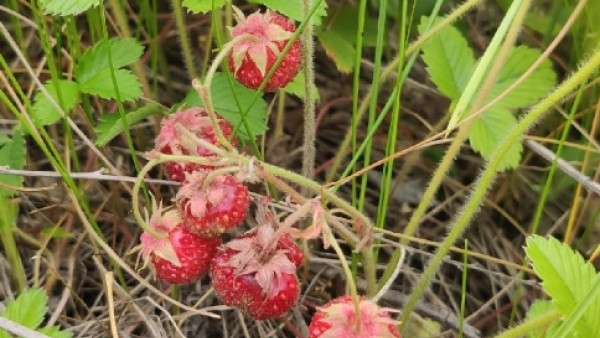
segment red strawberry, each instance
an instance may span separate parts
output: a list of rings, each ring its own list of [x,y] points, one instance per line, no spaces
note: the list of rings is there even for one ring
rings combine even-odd
[[[203,238],[189,232],[187,228],[182,225],[179,214],[175,209],[162,213],[161,207],[157,207],[149,222],[149,227],[159,235],[159,238],[145,231],[140,237],[142,253],[145,263],[150,262],[157,276],[167,282],[173,284],[185,284],[197,281],[207,273],[211,261],[221,243],[220,238]]]
[[[227,230],[236,226],[245,220],[247,211],[250,201],[248,190],[246,186],[238,181],[232,175],[222,175],[215,177],[206,185],[205,182],[209,171],[202,170],[187,175],[186,179],[176,196],[176,202],[183,219],[183,223],[190,231],[206,237],[218,236]]]
[[[217,157],[214,153],[203,147],[198,145],[186,135],[182,135],[176,127],[177,124],[186,129],[192,134],[201,139],[218,146],[216,134],[207,112],[203,108],[195,107],[185,110],[181,110],[174,114],[163,119],[161,123],[161,128],[156,140],[155,149],[165,154],[184,155],[189,155],[207,157]],[[166,162],[165,167],[168,175],[172,180],[181,181],[185,180],[185,172],[193,172],[202,169],[212,169],[212,166],[203,166],[189,162]],[[233,126],[219,116],[217,120],[225,138],[228,138],[233,131]],[[236,145],[237,141],[234,137],[233,144]]]
[[[235,44],[228,58],[228,65],[238,81],[247,87],[257,89],[263,81],[266,75],[274,65],[275,61],[296,29],[295,25],[291,21],[279,14],[268,11],[264,13],[257,12],[245,18],[241,12],[237,11],[236,16],[238,24],[229,31],[233,38],[246,34],[251,35],[252,38],[245,39]],[[297,39],[283,59],[265,87],[265,91],[271,91],[275,89],[285,87],[297,75],[300,65],[300,44]]]
[[[222,246],[212,260],[210,274],[215,292],[226,305],[236,307],[251,317],[258,320],[265,320],[281,316],[294,306],[299,294],[299,282],[296,276],[296,262],[301,262],[302,258],[300,250],[295,243],[288,239],[282,241],[284,237],[276,238],[272,227],[263,225],[250,231],[249,233]]]
[[[394,310],[380,307],[371,301],[361,297],[359,300],[360,318],[360,323],[358,323],[354,304],[351,296],[342,296],[320,307],[313,317],[309,327],[309,338],[400,338],[401,336],[396,327],[398,323],[390,318],[389,312]]]

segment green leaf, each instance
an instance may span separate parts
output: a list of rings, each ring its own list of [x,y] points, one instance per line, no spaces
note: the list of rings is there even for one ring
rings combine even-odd
[[[427,65],[427,70],[430,75],[432,80],[441,92],[449,98],[454,100],[459,98],[464,90],[475,67],[475,60],[472,51],[463,35],[453,26],[448,26],[424,44],[422,48],[424,61]],[[427,18],[423,17],[418,29],[422,35],[427,23]],[[441,20],[436,17],[436,23]]]
[[[318,38],[325,50],[327,56],[333,60],[338,70],[343,73],[348,73],[352,71],[354,66],[355,49],[351,43],[336,32],[330,30],[328,31],[321,31],[316,34]]]
[[[286,1],[278,0],[249,0],[250,3],[257,3],[262,4],[268,7],[269,9],[274,10],[288,17],[297,21],[302,21],[304,17],[303,6],[303,0],[284,0]],[[311,19],[311,22],[315,25],[321,25],[322,17],[327,16],[327,4],[325,0],[323,0],[319,5],[315,13]],[[312,2],[314,6],[318,0],[313,0]]]
[[[349,42],[352,46],[356,46],[356,38],[358,26],[358,17],[359,15],[357,6],[343,6],[332,15],[325,26],[327,31],[335,32],[345,40]],[[367,15],[365,18],[363,34],[362,40],[363,46],[375,46],[377,38],[377,20]]]
[[[73,233],[67,231],[63,228],[57,225],[49,227],[47,227],[42,229],[40,233],[42,235],[47,237],[56,238],[71,238],[73,237]]]
[[[140,84],[138,79],[130,72],[119,68],[126,66],[138,60],[143,52],[143,47],[134,39],[130,38],[124,39],[114,38],[107,41],[102,40],[85,52],[82,56],[76,70],[76,78],[80,85],[80,90],[85,93],[96,94],[104,98],[116,98],[108,61],[108,51],[110,50],[112,58],[112,63],[117,81],[122,100],[130,100],[138,98],[141,94]]]
[[[469,140],[472,148],[481,154],[485,159],[489,159],[496,148],[513,127],[517,126],[517,120],[509,110],[503,109],[490,109],[474,119],[473,123],[469,131]],[[507,153],[498,168],[499,171],[517,167],[518,166],[523,148],[522,144],[519,139]]]
[[[35,289],[30,289],[22,291],[20,295],[14,300],[8,303],[4,312],[0,316],[18,323],[28,328],[33,329],[37,328],[42,322],[47,310],[47,297],[43,290],[37,288]]]
[[[22,169],[25,164],[25,142],[21,132],[19,130],[15,129],[12,140],[3,145],[0,149],[0,166],[7,166],[13,169]],[[0,183],[11,186],[20,187],[23,185],[23,176],[0,174]],[[9,197],[15,195],[15,191],[0,188],[0,196]]]
[[[212,4],[213,0],[184,0],[181,4],[185,7],[191,12],[195,14],[208,12],[212,10]],[[215,9],[220,8],[225,5],[226,1],[224,0],[214,0],[215,4]]]
[[[45,327],[38,330],[38,332],[39,332],[53,338],[71,338],[73,335],[73,333],[66,331],[61,331],[59,326],[52,326],[48,327]]]
[[[50,81],[43,85],[44,87],[56,103],[60,105],[64,112],[68,112],[75,107],[79,99],[80,90],[77,83],[69,80],[58,80],[58,87],[60,91],[62,101],[59,100],[54,84]],[[45,95],[39,90],[35,96],[32,115],[38,126],[43,126],[55,123],[56,122],[61,119],[61,115],[53,106]]]
[[[80,84],[80,90],[85,93],[94,94],[106,99],[116,99],[117,97],[115,90],[114,85],[110,71],[97,73],[94,77],[89,79],[85,82]],[[115,75],[121,100],[133,100],[139,98],[141,95],[141,85],[138,79],[131,71],[124,69],[115,70]]]
[[[569,316],[580,302],[584,300],[593,284],[600,276],[595,270],[592,264],[586,262],[582,256],[563,243],[554,238],[545,239],[539,236],[532,236],[527,239],[526,253],[532,262],[533,269],[542,280],[543,289],[552,299],[553,306],[565,316]],[[600,327],[597,323],[600,316],[600,297],[596,297],[577,324],[576,329],[590,337],[600,337]]]
[[[555,309],[550,301],[542,300],[535,300],[529,309],[526,315],[525,322],[534,319],[547,313]],[[528,338],[551,337],[555,331],[556,332],[561,322],[552,322],[549,326],[543,329],[539,329],[528,332]],[[543,335],[541,334],[546,333]]]
[[[101,0],[39,0],[46,13],[53,15],[65,16],[70,15],[76,15],[81,13],[87,10],[92,7],[95,7],[99,5]]]
[[[10,137],[7,134],[1,133],[0,134],[0,146],[2,146],[11,141]]]
[[[285,92],[296,96],[300,98],[304,98],[305,94],[305,78],[303,73],[299,72],[296,76],[284,89]],[[313,83],[312,88],[313,98],[314,96],[316,101],[320,101],[320,96],[316,86]]]
[[[546,60],[520,84],[506,96],[493,106],[494,108],[498,107],[508,109],[525,107],[535,103],[549,92],[556,83],[556,75],[549,60]],[[541,55],[540,51],[524,46],[519,46],[514,49],[510,53],[498,76],[497,81],[488,95],[487,102],[495,98],[514,83]]]
[[[143,48],[134,38],[114,38],[107,41],[103,40],[97,43],[86,51],[82,56],[76,70],[77,78],[78,82],[84,82],[93,77],[100,72],[107,71],[108,67],[108,48],[110,48],[114,69],[123,67],[137,61],[141,56],[143,52]]]
[[[119,114],[105,114],[100,117],[100,122],[94,129],[98,135],[94,143],[98,146],[104,146],[123,131],[123,125]],[[155,104],[149,104],[145,106],[127,113],[125,117],[130,128],[136,123],[153,114],[160,112],[160,107]]]
[[[234,93],[231,89],[229,81],[226,74],[222,73],[215,73],[211,87],[211,96],[214,110],[229,122],[235,127],[241,125],[238,136],[243,140],[250,139],[242,123],[241,114],[233,97]],[[258,136],[263,134],[266,130],[267,104],[262,97],[255,102],[246,116],[246,119],[252,132],[253,136]],[[243,110],[248,106],[255,95],[256,91],[245,87],[236,81],[233,81],[233,88]],[[190,90],[182,102],[189,106],[198,106],[205,107],[195,88]]]

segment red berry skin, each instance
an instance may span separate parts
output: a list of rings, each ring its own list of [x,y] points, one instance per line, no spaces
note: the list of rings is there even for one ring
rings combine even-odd
[[[217,157],[214,153],[201,146],[194,145],[193,142],[189,142],[189,137],[180,133],[174,125],[179,124],[197,137],[215,146],[219,146],[216,133],[211,123],[207,112],[203,108],[193,107],[189,109],[180,111],[172,115],[165,117],[161,123],[161,129],[156,141],[156,149],[160,152],[166,154],[199,156],[206,157]],[[181,182],[185,180],[185,173],[191,173],[203,169],[208,170],[212,170],[215,166],[204,166],[199,164],[188,162],[165,162],[164,164],[168,177],[172,180]],[[229,138],[233,132],[233,126],[217,114],[217,122],[225,138]],[[237,146],[237,138],[233,137],[232,142],[233,146]]]
[[[282,236],[279,240],[277,247],[278,250],[283,250],[287,251],[286,256],[293,262],[296,267],[299,267],[302,263],[304,256],[304,254],[299,246],[288,236]]]
[[[239,36],[243,34],[251,34],[258,37],[258,42],[243,42],[252,45],[243,56],[243,60],[237,69],[234,59],[235,50],[229,54],[228,61],[229,68],[240,83],[249,88],[254,89],[258,89],[266,76],[273,66],[278,56],[271,48],[266,46],[269,44],[280,52],[282,51],[289,40],[277,41],[269,40],[269,34],[265,32],[267,28],[264,26],[277,25],[285,31],[292,33],[296,30],[295,24],[283,16],[272,12],[268,12],[264,14],[256,13],[249,16],[247,22],[240,23],[232,29],[233,37]],[[284,57],[265,87],[264,91],[269,92],[279,88],[283,88],[292,81],[297,74],[301,63],[300,43],[297,39],[292,45],[289,51]],[[266,66],[263,73],[254,61],[256,48],[263,46],[266,54]],[[251,21],[251,17],[257,15],[267,17],[261,25],[256,25]]]
[[[377,305],[361,297],[359,299],[361,310],[361,324],[359,329],[357,328],[354,304],[351,296],[342,296],[320,307],[313,317],[309,326],[309,334],[308,338],[327,338],[331,337],[346,338],[402,338],[397,328],[397,323],[392,320],[385,309],[379,309]]]
[[[169,240],[182,266],[177,266],[165,259],[158,256],[153,253],[150,255],[157,277],[171,284],[186,284],[195,282],[204,276],[209,270],[211,260],[216,253],[221,241],[220,237],[212,238],[203,238],[194,234],[190,233],[186,227],[181,225],[172,229],[169,233]]]
[[[176,202],[184,224],[190,231],[204,237],[213,237],[218,236],[230,229],[236,227],[246,219],[248,209],[250,202],[250,198],[248,190],[246,186],[238,181],[232,175],[223,175],[215,178],[206,190],[200,191],[185,188],[191,184],[197,184],[202,190],[202,182],[194,182],[190,183],[189,179],[195,179],[196,176],[200,176],[202,172],[198,172],[182,183],[182,188],[176,198]],[[218,196],[211,198],[210,195],[216,192],[214,191],[219,189]],[[195,212],[197,206],[201,211]],[[187,189],[190,193],[184,193]]]
[[[255,274],[236,274],[235,268],[229,265],[231,259],[237,252],[231,249],[225,249],[217,253],[212,260],[210,275],[212,280],[212,284],[217,294],[223,303],[229,306],[235,307],[239,309],[247,315],[257,320],[265,320],[275,318],[284,314],[294,306],[299,296],[299,283],[295,274],[285,273],[280,273],[280,278],[274,280],[279,284],[271,286],[277,291],[271,295],[265,294],[262,287],[258,284],[255,278]]]

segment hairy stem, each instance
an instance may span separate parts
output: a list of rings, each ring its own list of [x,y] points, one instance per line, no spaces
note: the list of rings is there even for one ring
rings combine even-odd
[[[592,57],[575,73],[558,87],[549,95],[530,110],[509,133],[497,147],[477,181],[473,184],[475,188],[452,224],[450,232],[424,272],[407,303],[403,313],[403,323],[407,320],[409,315],[424,291],[432,277],[442,263],[445,256],[479,209],[481,203],[497,174],[497,169],[512,146],[521,139],[523,134],[539,121],[552,106],[558,103],[566,96],[589,78],[593,72],[597,71],[600,66],[600,51],[596,51]]]
[[[314,84],[314,73],[313,56],[314,52],[313,35],[313,26],[309,19],[302,33],[302,46],[301,50],[305,80],[304,105],[304,132],[303,151],[302,174],[309,179],[313,177],[316,151],[315,144],[316,135],[315,124],[315,100],[312,88]],[[303,10],[306,18],[310,12],[312,0],[303,0]]]
[[[171,0],[174,15],[179,37],[180,37],[181,45],[184,57],[184,60],[190,79],[197,79],[198,75],[196,71],[196,67],[194,61],[185,24],[180,0]]]

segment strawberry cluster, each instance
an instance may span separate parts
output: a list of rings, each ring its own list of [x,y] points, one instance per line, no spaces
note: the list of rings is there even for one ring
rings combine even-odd
[[[211,116],[204,108],[194,107],[176,113],[162,120],[154,151],[162,154],[187,156],[186,160],[174,158],[164,164],[167,175],[171,180],[180,182],[180,187],[174,199],[176,206],[166,209],[154,203],[152,216],[147,220],[148,226],[140,238],[141,256],[159,278],[171,284],[187,284],[195,282],[209,274],[216,294],[224,304],[236,308],[256,320],[266,320],[282,316],[296,304],[301,288],[296,272],[304,258],[303,252],[292,238],[312,239],[320,234],[322,224],[320,203],[316,203],[312,229],[302,232],[290,227],[307,209],[300,208],[282,224],[268,208],[265,198],[256,202],[256,226],[244,234],[223,244],[221,235],[246,221],[251,200],[241,168],[223,168],[228,162],[217,154],[237,146],[232,125],[220,116]],[[245,86],[257,90],[265,80],[268,73],[273,73],[264,86],[265,92],[284,87],[297,75],[300,65],[300,46],[298,41],[294,41],[275,70],[275,62],[289,42],[296,28],[292,22],[279,14],[268,11],[251,14],[247,18],[236,8],[237,25],[230,30],[232,41],[228,57],[228,64],[236,79]],[[367,299],[359,298],[355,303],[348,295],[320,307],[314,316],[309,328],[309,337],[400,337],[395,322],[390,318],[389,309],[381,308]],[[229,139],[228,149],[223,149],[222,138]],[[189,157],[198,158],[197,162],[189,161]],[[235,176],[228,173],[236,171],[241,174]]]
[[[195,164],[188,161],[165,162],[165,169],[169,178],[180,182],[180,187],[174,199],[175,206],[166,210],[155,204],[153,214],[148,221],[149,230],[141,235],[141,251],[144,262],[152,268],[158,278],[172,284],[187,284],[195,282],[202,278],[209,272],[217,295],[225,304],[239,309],[249,316],[258,320],[264,320],[281,316],[296,304],[300,290],[300,284],[296,275],[296,270],[303,260],[303,253],[295,242],[283,231],[277,231],[278,225],[274,217],[265,217],[266,207],[261,203],[257,226],[240,237],[223,244],[220,235],[246,221],[251,199],[246,185],[237,177],[221,170],[219,156],[202,145],[207,144],[220,148],[213,125],[206,110],[195,107],[174,114],[162,120],[154,151],[171,155],[187,155],[210,161],[210,165]],[[225,137],[230,137],[233,127],[226,121],[217,115],[217,124]]]

